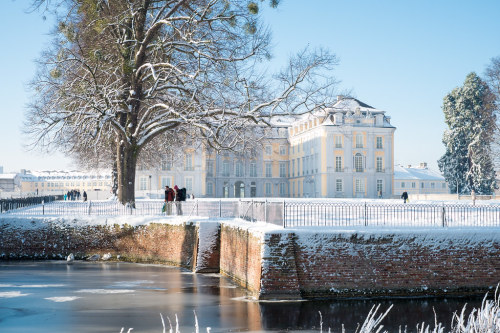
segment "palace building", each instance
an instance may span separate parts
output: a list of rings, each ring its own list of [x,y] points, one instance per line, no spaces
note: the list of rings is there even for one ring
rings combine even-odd
[[[184,155],[177,158],[166,159],[161,168],[152,170],[138,168],[136,183],[136,196],[161,197],[164,185],[185,187],[188,194],[192,194],[196,197],[238,197],[345,198],[358,197],[362,198],[391,197],[393,193],[394,155],[394,129],[384,111],[379,110],[353,98],[339,96],[336,103],[332,107],[299,115],[295,117],[280,117],[272,119],[272,127],[264,129],[265,138],[260,148],[248,153],[223,152],[219,153],[202,148],[185,150]]]

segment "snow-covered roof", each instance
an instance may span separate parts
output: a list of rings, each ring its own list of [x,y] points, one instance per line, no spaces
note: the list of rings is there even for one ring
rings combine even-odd
[[[270,124],[273,126],[280,127],[284,127],[282,126],[289,127],[296,119],[296,118],[292,116],[287,116],[281,115],[279,116],[272,116],[270,120]]]
[[[46,177],[50,176],[55,177],[81,176],[96,175],[111,175],[111,170],[103,169],[99,169],[101,170],[97,170],[89,171],[90,172],[76,170],[68,171],[63,170],[39,171],[30,171],[29,174],[30,174],[37,177]]]
[[[439,173],[426,167],[425,168],[417,167],[412,167],[406,168],[399,165],[394,165],[394,180],[426,180],[445,181],[445,178]]]
[[[344,125],[365,126],[373,126],[389,128],[394,128],[394,126],[390,124],[390,117],[385,116],[385,111],[375,108],[355,98],[349,97],[339,96],[337,101],[330,107],[318,109],[298,115],[295,120],[299,122],[305,122],[314,119],[323,119],[322,125],[340,126]],[[332,117],[339,114],[342,114],[340,122],[333,121]]]
[[[371,113],[372,115],[379,114],[383,114],[386,112],[373,107],[357,99],[349,97],[342,97],[337,100],[332,106],[324,109],[312,111],[312,115],[319,117],[325,116],[329,114],[342,113],[356,113],[358,110],[362,115],[366,116],[366,113]]]
[[[0,174],[0,179],[7,180],[11,180],[16,178],[17,174],[15,173],[8,173],[4,174]]]

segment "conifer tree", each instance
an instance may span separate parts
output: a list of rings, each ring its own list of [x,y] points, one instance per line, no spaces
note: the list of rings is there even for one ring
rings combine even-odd
[[[439,167],[449,185],[452,192],[469,193],[473,190],[478,194],[491,194],[497,188],[494,169],[491,154],[491,145],[493,141],[496,120],[495,111],[494,96],[486,83],[476,73],[470,73],[466,78],[463,86],[456,88],[444,98],[443,110],[448,128],[443,135],[443,142],[446,147],[446,152],[438,162]]]

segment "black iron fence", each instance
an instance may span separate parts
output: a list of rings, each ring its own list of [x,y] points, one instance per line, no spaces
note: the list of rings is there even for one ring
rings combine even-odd
[[[321,226],[378,226],[399,227],[403,226],[416,227],[450,227],[473,226],[483,226],[500,227],[500,205],[477,205],[424,203],[420,204],[397,204],[393,203],[349,202],[287,202],[285,212],[284,227]]]
[[[2,213],[29,216],[64,216],[85,215],[112,216],[125,215],[148,216],[195,216],[215,218],[240,218],[253,222],[266,222],[286,227],[309,227],[332,226],[349,227],[353,226],[376,227],[458,227],[467,226],[500,227],[500,204],[482,204],[474,205],[447,203],[420,203],[404,204],[391,201],[374,202],[325,200],[310,200],[304,201],[294,200],[204,199],[190,200],[183,202],[172,202],[166,205],[162,200],[137,200],[134,207],[114,201],[57,201],[46,199],[24,202],[20,201],[2,206]]]
[[[0,213],[2,213],[13,210],[19,210],[24,208],[42,204],[47,203],[53,202],[57,200],[62,200],[64,196],[60,195],[59,196],[46,196],[32,197],[20,198],[4,199],[0,199]]]

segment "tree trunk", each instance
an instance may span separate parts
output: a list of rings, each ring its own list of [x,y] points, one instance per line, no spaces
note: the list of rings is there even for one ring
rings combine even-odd
[[[135,145],[127,145],[122,143],[117,145],[117,153],[116,160],[117,168],[118,188],[117,195],[118,199],[123,205],[128,203],[135,207],[135,179],[137,156],[137,150]]]

